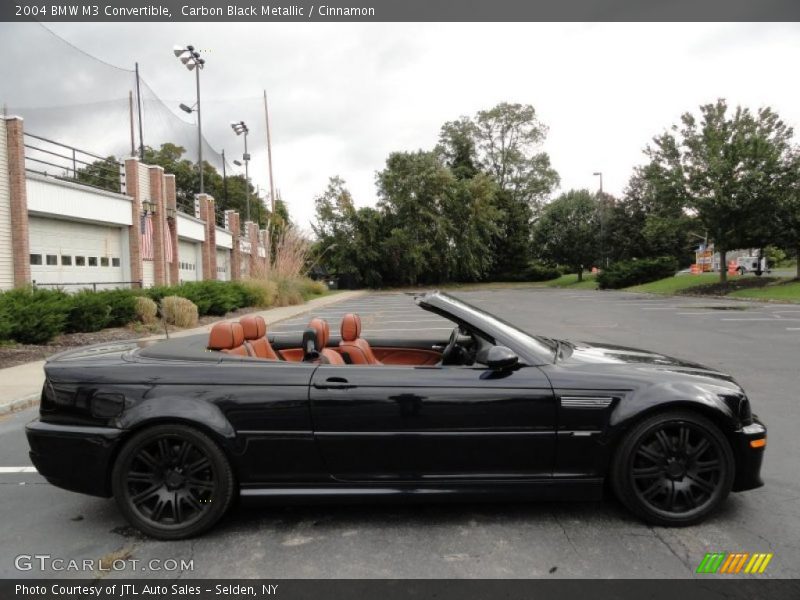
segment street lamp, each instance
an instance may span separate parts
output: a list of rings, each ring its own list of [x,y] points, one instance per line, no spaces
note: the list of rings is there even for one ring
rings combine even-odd
[[[247,141],[247,137],[249,130],[243,120],[238,122],[231,122],[231,127],[237,136],[242,135],[244,136],[244,150],[243,159],[245,167],[246,191],[246,201],[247,221],[250,221],[250,202],[249,179],[249,164],[250,156],[248,152]],[[242,164],[237,161],[234,161],[235,164]]]
[[[603,176],[602,172],[594,172],[593,176],[599,177],[599,189],[600,211],[601,209],[600,218],[601,232],[600,236],[601,254],[601,258],[603,263],[606,268],[608,267],[608,259],[605,254],[605,205],[603,191]]]
[[[205,60],[201,58],[199,54],[191,44],[185,47],[175,46],[173,49],[174,54],[189,71],[194,70],[196,75],[196,94],[197,100],[194,109],[181,103],[180,108],[185,112],[190,113],[196,110],[197,114],[198,138],[198,164],[200,176],[200,194],[204,193],[204,182],[202,148],[202,129],[201,116],[200,93],[200,71],[204,68]]]

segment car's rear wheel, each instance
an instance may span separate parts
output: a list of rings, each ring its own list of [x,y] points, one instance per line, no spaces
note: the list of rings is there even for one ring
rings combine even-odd
[[[722,503],[731,490],[735,468],[734,458],[729,443],[716,425],[705,417],[688,411],[676,411],[652,416],[635,426],[624,438],[616,453],[612,467],[612,484],[618,498],[633,512],[650,523],[667,526],[684,526],[701,522]]]
[[[112,489],[121,511],[132,524],[146,534],[161,539],[175,540],[194,536],[213,526],[227,510],[234,494],[234,478],[229,462],[220,448],[205,434],[192,427],[176,424],[164,424],[143,430],[135,435],[125,444],[116,460],[112,474]]]

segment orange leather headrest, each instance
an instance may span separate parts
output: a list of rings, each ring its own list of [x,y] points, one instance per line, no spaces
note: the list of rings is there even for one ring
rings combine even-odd
[[[349,313],[342,318],[340,331],[342,340],[345,341],[354,341],[360,337],[361,329],[361,320],[358,314],[353,313]]]
[[[262,338],[266,335],[267,329],[266,322],[263,317],[256,315],[248,315],[241,318],[239,322],[242,327],[245,340],[254,340]]]
[[[235,348],[244,344],[244,336],[242,326],[238,323],[220,322],[213,326],[209,336],[208,348],[212,350],[225,350]]]
[[[330,336],[330,328],[328,322],[324,319],[316,317],[309,322],[308,327],[314,330],[316,334],[317,346],[320,351],[326,347]]]

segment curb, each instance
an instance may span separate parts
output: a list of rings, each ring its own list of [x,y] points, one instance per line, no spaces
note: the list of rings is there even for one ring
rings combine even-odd
[[[41,393],[34,393],[20,398],[14,399],[3,404],[0,404],[0,416],[6,416],[11,414],[39,404]]]
[[[279,307],[267,310],[286,309],[287,314],[276,319],[272,319],[269,323],[276,323],[311,312],[315,309],[335,304],[341,301],[351,300],[366,295],[367,291],[358,290],[350,293],[329,295],[314,299],[303,304],[286,307]],[[4,401],[0,399],[0,417],[38,405],[40,400],[41,392],[37,391],[24,396]],[[184,335],[190,335],[209,330],[212,324],[211,324],[178,333]],[[162,339],[160,335],[140,338],[142,340]],[[219,319],[220,322],[227,319]]]

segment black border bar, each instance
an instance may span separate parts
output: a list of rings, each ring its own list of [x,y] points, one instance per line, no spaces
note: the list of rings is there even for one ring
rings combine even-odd
[[[690,580],[443,580],[280,580],[224,580],[202,579],[172,580],[115,579],[85,580],[71,579],[53,580],[0,580],[0,598],[7,600],[26,598],[38,600],[105,600],[118,599],[141,600],[152,598],[179,600],[220,600],[252,598],[271,600],[353,600],[357,599],[404,600],[530,600],[541,599],[642,600],[709,599],[755,600],[760,599],[779,600],[800,598],[800,581],[789,579],[763,579],[751,576],[718,578],[711,576]],[[27,586],[24,594],[17,586]]]
[[[45,22],[297,22],[505,22],[556,22],[634,22],[638,21],[701,22],[800,22],[800,1],[796,0],[204,0],[1,0],[0,5],[0,22],[19,22],[35,20]],[[206,11],[191,11],[204,6]]]

